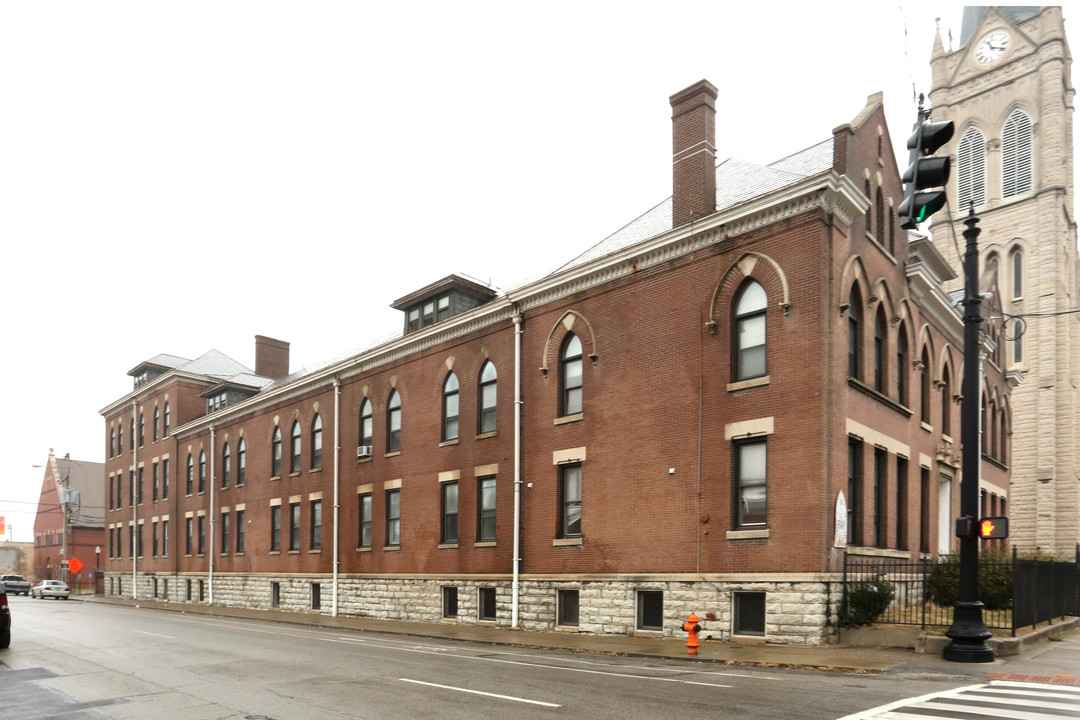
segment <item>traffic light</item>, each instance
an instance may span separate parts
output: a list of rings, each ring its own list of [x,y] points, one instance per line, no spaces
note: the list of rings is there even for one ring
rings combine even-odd
[[[950,172],[950,159],[946,157],[932,157],[935,152],[952,138],[955,126],[951,121],[934,123],[929,122],[929,111],[920,110],[917,121],[907,144],[910,151],[910,163],[902,178],[904,185],[904,198],[898,210],[902,228],[907,229],[918,229],[918,225],[944,206],[947,200],[944,189],[921,192],[930,188],[942,187],[947,183]]]
[[[1000,539],[1008,537],[1008,517],[985,517],[980,520],[978,528],[980,538],[985,539]]]
[[[975,523],[974,518],[967,516],[961,516],[956,518],[955,529],[956,538],[965,539],[975,538]]]

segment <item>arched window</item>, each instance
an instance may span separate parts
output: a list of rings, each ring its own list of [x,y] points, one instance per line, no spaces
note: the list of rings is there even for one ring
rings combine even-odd
[[[387,453],[401,451],[401,400],[399,394],[396,389],[391,391],[387,404]]]
[[[272,437],[272,450],[271,454],[272,460],[271,477],[281,477],[282,447],[282,434],[280,428],[275,426]]]
[[[323,445],[321,416],[317,413],[312,421],[311,430],[311,469],[318,469],[322,467],[322,453]]]
[[[238,440],[237,447],[237,485],[240,486],[245,484],[246,474],[246,447],[244,439],[242,438]]]
[[[897,398],[899,403],[906,406],[908,401],[909,350],[905,323],[901,322],[898,329],[897,342],[897,352],[896,356],[897,362]]]
[[[359,445],[363,446],[372,447],[373,441],[372,404],[366,397],[361,405],[359,421]]]
[[[160,422],[160,409],[155,406],[153,417],[153,441],[155,442],[159,440]]]
[[[123,424],[121,419],[118,424],[117,445],[117,455],[123,455],[123,444],[124,446],[123,437]]]
[[[186,474],[186,495],[193,495],[194,485],[194,457],[189,453],[187,457]]]
[[[230,445],[226,442],[223,447],[222,451],[221,468],[221,488],[224,489],[228,487],[230,482],[231,468],[231,452]]]
[[[116,453],[116,428],[110,430],[110,445],[109,456],[114,457]]]
[[[942,433],[946,435],[951,435],[951,418],[952,396],[951,380],[949,367],[946,363],[942,370],[941,399],[941,404],[942,420],[941,425]]]
[[[442,441],[450,441],[458,439],[459,425],[459,384],[455,373],[449,372],[444,381],[442,392]]]
[[[1030,117],[1023,110],[1015,109],[1006,121],[1002,131],[1002,198],[1016,197],[1032,190],[1033,177],[1032,162],[1033,158],[1032,141],[1032,123]]]
[[[870,180],[868,178],[864,180],[864,193],[867,199],[870,204],[867,209],[865,231],[868,236],[873,228],[873,219],[872,215],[873,207],[873,199]]]
[[[889,209],[889,227],[888,232],[889,238],[888,245],[890,254],[896,256],[895,235],[895,226],[896,228],[895,212],[891,206]]]
[[[199,468],[198,489],[199,493],[205,492],[206,488],[207,470],[206,455],[205,451],[200,451],[199,460]]]
[[[1023,253],[1019,248],[1012,250],[1011,257],[1012,300],[1018,300],[1023,298]]]
[[[925,346],[922,352],[920,361],[922,365],[920,373],[920,418],[923,423],[931,423],[930,406],[931,408],[931,371],[928,351]]]
[[[145,419],[144,414],[140,412],[139,417],[138,439],[138,443],[139,447],[143,447],[145,440]]]
[[[497,374],[494,364],[489,360],[483,364],[480,372],[478,394],[479,405],[478,410],[478,434],[482,434],[496,431],[497,427]]]
[[[876,238],[878,242],[884,244],[886,240],[885,235],[885,224],[884,197],[881,187],[878,187],[875,196],[875,215],[876,223],[875,228]]]
[[[300,472],[301,466],[301,451],[302,447],[301,436],[301,427],[298,420],[292,424],[290,438],[290,473],[296,473]]]
[[[986,203],[985,142],[983,134],[973,126],[968,128],[959,142],[957,154],[958,165],[957,186],[958,210],[962,215],[967,213],[970,203],[974,202],[975,207],[980,207]]]
[[[573,415],[583,412],[582,392],[583,384],[582,344],[577,335],[570,333],[565,339],[560,356],[561,416]]]
[[[981,434],[980,450],[983,455],[989,455],[992,440],[990,427],[991,419],[988,410],[988,405],[985,393],[982,394],[981,401],[981,411],[980,416],[981,422],[981,426],[980,430]]]
[[[735,306],[735,318],[733,323],[735,355],[734,364],[736,382],[766,375],[766,322],[767,296],[762,286],[754,280],[748,280],[738,294]]]
[[[999,439],[1000,443],[999,454],[999,458],[1002,464],[1007,464],[1008,460],[1008,419],[1007,406],[1003,406],[1000,411]]]
[[[861,368],[861,309],[862,305],[861,294],[857,285],[853,285],[849,295],[848,306],[848,376],[854,378],[859,379]]]
[[[885,392],[887,354],[887,324],[885,318],[884,308],[880,304],[875,315],[874,334],[874,389],[881,393]]]

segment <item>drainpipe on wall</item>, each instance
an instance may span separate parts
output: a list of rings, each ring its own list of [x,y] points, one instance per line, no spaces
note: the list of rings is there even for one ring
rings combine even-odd
[[[339,417],[341,386],[339,378],[335,377],[333,381],[334,391],[334,450],[333,461],[334,467],[333,542],[332,575],[332,616],[336,617],[338,613],[339,531],[339,507],[340,473],[339,467],[340,451],[340,426]]]
[[[210,425],[210,470],[209,474],[210,490],[210,504],[209,541],[207,549],[209,554],[209,569],[208,574],[209,602],[212,606],[214,602],[214,558],[215,518],[216,476],[215,472],[216,436],[216,426]]]
[[[138,444],[137,435],[133,432],[130,440],[132,447],[132,454],[133,458],[132,469],[129,474],[129,479],[132,484],[131,495],[135,500],[132,504],[132,528],[129,534],[131,541],[132,565],[132,599],[137,601],[137,559],[138,555],[137,536],[137,507],[139,498],[135,497],[135,480],[137,472],[137,450]],[[137,401],[132,399],[132,420],[131,427],[134,427],[137,411]]]
[[[521,539],[520,535],[521,499],[521,404],[521,346],[523,330],[522,323],[522,316],[519,311],[512,317],[515,328],[515,339],[514,360],[515,364],[514,383],[514,497],[513,538],[513,570],[512,593],[512,628],[519,628],[519,599],[520,551]]]

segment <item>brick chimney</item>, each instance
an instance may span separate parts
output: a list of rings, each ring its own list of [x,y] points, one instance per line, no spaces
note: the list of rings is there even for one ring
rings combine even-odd
[[[716,212],[715,106],[718,93],[717,88],[706,80],[702,80],[670,97],[673,127],[673,229],[694,220],[699,220]]]
[[[255,353],[255,373],[260,376],[276,379],[287,376],[289,372],[289,343],[260,335],[255,335],[256,346]]]

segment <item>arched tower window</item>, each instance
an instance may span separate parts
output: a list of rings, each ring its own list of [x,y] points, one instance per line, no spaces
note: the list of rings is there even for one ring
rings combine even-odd
[[[930,414],[930,404],[931,406],[930,391],[931,375],[928,350],[924,346],[921,356],[921,362],[922,366],[920,374],[920,420],[925,423],[930,423],[931,419]]]
[[[881,393],[885,392],[887,354],[887,324],[885,318],[884,308],[879,304],[878,310],[875,315],[874,332],[874,389]]]
[[[942,428],[942,434],[951,435],[951,407],[952,403],[951,398],[952,392],[949,366],[947,364],[943,367],[942,374],[941,394]]]
[[[766,375],[766,321],[767,299],[765,291],[759,283],[750,279],[740,291],[735,305],[734,338],[735,356],[734,361],[736,382]]]
[[[1027,193],[1032,189],[1033,177],[1032,125],[1030,117],[1023,110],[1015,109],[1006,120],[1002,132],[1002,198],[1009,198]]]
[[[857,285],[853,285],[849,297],[847,312],[848,312],[848,377],[859,379],[861,367],[861,294]]]
[[[560,356],[561,416],[568,416],[583,412],[582,394],[583,386],[583,366],[582,362],[583,354],[581,341],[576,334],[571,333],[566,338]]]
[[[985,138],[981,131],[973,126],[967,129],[959,142],[957,154],[957,187],[958,209],[961,214],[966,213],[970,203],[974,202],[975,207],[982,207],[986,202]]]
[[[883,244],[886,242],[885,233],[885,223],[884,200],[882,189],[878,187],[875,197],[875,218],[876,222],[875,229],[875,235],[878,242]]]
[[[1018,248],[1013,250],[1010,256],[1011,261],[1010,265],[1012,285],[1012,299],[1017,300],[1023,298],[1023,252]]]
[[[897,342],[897,399],[901,405],[907,405],[908,397],[908,384],[909,350],[905,323],[901,322],[898,329]]]

